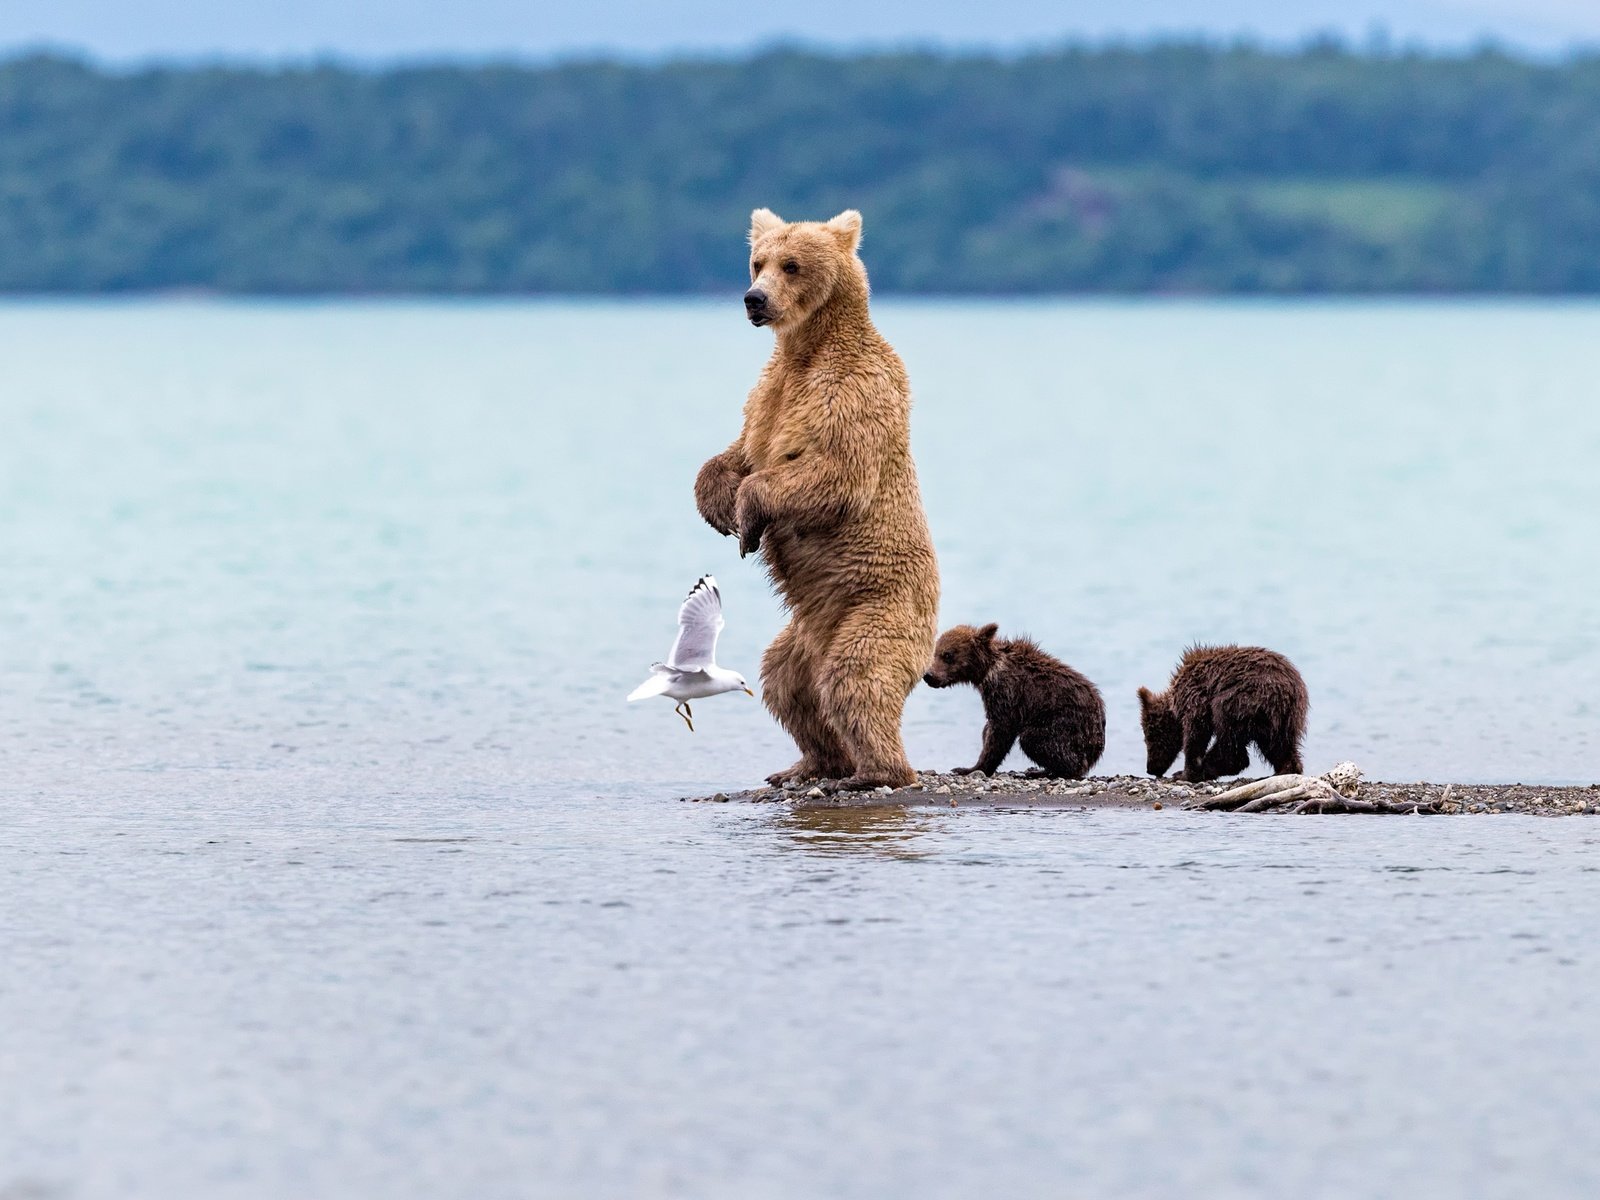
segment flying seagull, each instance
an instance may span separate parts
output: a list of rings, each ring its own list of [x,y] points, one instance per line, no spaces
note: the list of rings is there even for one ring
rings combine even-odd
[[[675,710],[693,732],[692,713],[688,701],[737,690],[754,695],[741,674],[714,665],[717,638],[724,626],[720,593],[713,576],[705,575],[698,580],[679,609],[679,631],[666,663],[653,663],[651,676],[626,698],[630,702],[665,694],[676,701]]]

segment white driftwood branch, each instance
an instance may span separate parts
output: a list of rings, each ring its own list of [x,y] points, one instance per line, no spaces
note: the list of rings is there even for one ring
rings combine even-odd
[[[1390,801],[1379,799],[1364,800],[1359,798],[1361,772],[1353,763],[1343,762],[1322,776],[1296,774],[1280,775],[1238,786],[1217,796],[1191,802],[1187,807],[1204,810],[1249,813],[1274,811],[1306,814],[1347,813],[1422,814],[1446,811],[1444,801]]]

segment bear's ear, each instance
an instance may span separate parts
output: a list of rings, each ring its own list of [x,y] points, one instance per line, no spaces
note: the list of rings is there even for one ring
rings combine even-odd
[[[824,228],[834,235],[846,253],[854,253],[859,245],[861,239],[863,220],[859,210],[849,209],[842,212],[824,224]]]
[[[978,637],[984,641],[992,641],[996,635],[998,630],[998,623],[989,623],[978,630]]]
[[[785,221],[770,209],[763,207],[752,211],[749,239],[752,245],[761,237],[778,229],[785,225]]]
[[[1148,688],[1142,686],[1138,688],[1138,696],[1142,711],[1149,711],[1152,706],[1153,695]]]

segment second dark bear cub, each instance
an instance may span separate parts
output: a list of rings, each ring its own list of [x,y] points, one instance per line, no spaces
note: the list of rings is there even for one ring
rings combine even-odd
[[[1149,774],[1160,777],[1183,750],[1185,766],[1174,778],[1196,783],[1245,771],[1249,762],[1248,746],[1253,740],[1276,774],[1297,774],[1303,771],[1300,749],[1308,708],[1307,690],[1299,672],[1285,656],[1261,647],[1195,646],[1185,652],[1166,691],[1157,695],[1144,688],[1138,689]]]
[[[976,686],[982,697],[987,718],[980,757],[973,767],[956,769],[956,775],[979,771],[994,774],[1018,739],[1024,753],[1040,768],[1034,774],[1071,778],[1082,777],[1103,754],[1105,739],[1105,707],[1099,690],[1085,676],[1047,653],[1028,638],[998,639],[996,623],[977,628],[964,624],[942,633],[924,682],[937,689],[965,682]]]

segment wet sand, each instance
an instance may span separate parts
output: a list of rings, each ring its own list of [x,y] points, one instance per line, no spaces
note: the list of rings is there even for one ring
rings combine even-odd
[[[1180,809],[1249,781],[1248,776],[1197,784],[1138,776],[1093,777],[1080,780],[1041,779],[1004,771],[993,776],[919,772],[919,783],[908,788],[858,792],[832,792],[821,786],[766,787],[685,799],[691,802],[786,803],[799,808],[906,806],[1075,809],[1108,808]],[[1362,799],[1429,806],[1444,814],[1517,813],[1544,816],[1595,815],[1600,812],[1600,784],[1567,786],[1362,782],[1359,795]]]

